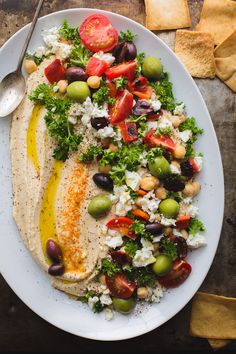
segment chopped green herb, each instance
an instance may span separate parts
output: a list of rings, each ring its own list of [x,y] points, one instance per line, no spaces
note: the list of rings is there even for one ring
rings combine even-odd
[[[136,72],[136,76],[137,76],[141,75],[142,69],[142,65],[145,57],[145,53],[141,52],[143,53],[139,53],[136,58],[137,66]]]
[[[132,31],[130,31],[129,29],[125,31],[121,31],[119,37],[119,41],[122,42],[132,42],[136,39],[137,35],[132,33]]]
[[[178,203],[182,201],[183,199],[182,195],[180,194],[182,193],[170,191],[168,193],[168,198],[170,198],[176,200]]]
[[[193,235],[194,236],[198,231],[203,232],[205,231],[205,227],[203,223],[199,220],[196,218],[190,218],[190,222],[188,230],[189,234]]]
[[[123,90],[128,81],[127,78],[123,77],[118,77],[120,78],[117,78],[113,80],[115,84],[117,89],[119,90]]]
[[[140,122],[137,130],[138,132],[138,137],[140,138],[144,138],[146,134],[148,129],[147,127],[147,123],[145,122]]]
[[[129,193],[131,198],[135,200],[136,199],[139,197],[139,194],[135,191],[130,188],[129,189]]]
[[[172,131],[171,127],[168,127],[163,129],[161,128],[157,129],[156,134],[158,136],[164,135],[165,136],[169,136],[167,137],[171,136],[172,132]]]
[[[75,28],[71,27],[67,20],[64,20],[62,25],[59,29],[59,34],[66,39],[71,40],[75,40],[73,39],[79,38],[78,28]]]
[[[138,123],[142,122],[146,122],[147,118],[148,117],[144,114],[143,114],[139,116],[130,116],[129,119],[130,122],[134,122]]]
[[[136,280],[137,284],[138,287],[145,286],[154,287],[156,283],[156,277],[151,268],[147,267],[137,268],[133,268],[130,266],[131,267],[126,267],[125,272],[126,275],[129,280]]]
[[[83,303],[87,303],[89,302],[89,298],[97,296],[99,299],[99,294],[97,294],[92,291],[88,291],[85,295],[81,296],[78,297],[77,300],[83,302]],[[103,310],[105,306],[101,303],[100,299],[95,303],[94,302],[93,307],[92,309],[94,313],[99,313]]]
[[[147,231],[145,227],[145,224],[138,220],[135,220],[132,225],[132,229],[136,235],[145,239],[151,241],[153,238],[152,234]]]
[[[110,172],[110,175],[114,183],[114,185],[120,186],[124,184],[125,180],[125,172],[127,168],[125,164],[121,163],[118,164],[112,167],[112,168]]]
[[[134,257],[136,252],[139,248],[139,245],[134,241],[130,240],[126,242],[124,246],[125,251],[126,251],[131,258],[133,258]]]
[[[167,237],[163,237],[160,242],[160,246],[161,252],[162,253],[168,256],[174,260],[176,259],[178,255],[177,254],[177,248],[174,244],[174,243],[170,241]]]
[[[96,157],[103,154],[103,150],[101,146],[91,144],[88,148],[86,152],[80,155],[79,154],[78,160],[81,162],[87,163],[90,162]]]
[[[26,53],[25,56],[26,59],[33,60],[37,66],[39,66],[46,56],[43,55],[42,57],[39,57],[34,54],[28,53]]]
[[[118,265],[118,264],[112,262],[106,259],[103,259],[102,262],[100,269],[97,269],[101,272],[106,274],[110,277],[113,277],[115,274],[120,272],[121,270],[121,269]]]
[[[165,149],[164,149],[161,147],[157,147],[150,149],[147,154],[146,157],[146,158],[148,161],[149,162],[153,162],[155,158],[159,156],[163,156],[163,153]]]
[[[180,124],[179,129],[182,133],[185,130],[191,130],[193,135],[193,138],[195,138],[203,133],[203,129],[198,128],[196,125],[196,121],[194,117],[190,117],[192,118],[189,118],[182,123]]]
[[[93,97],[93,102],[99,104],[97,105],[101,106],[105,103],[112,105],[115,103],[115,99],[109,96],[109,90],[107,86],[101,86],[94,94],[93,92],[92,99]]]
[[[44,83],[43,84],[39,84],[29,97],[30,100],[37,104],[41,104],[44,105],[52,95],[53,93],[53,91],[52,86]]]
[[[186,144],[186,151],[185,158],[187,159],[191,157],[194,157],[195,153],[195,151],[193,147],[193,144],[190,139]]]
[[[156,82],[152,83],[150,83],[156,94],[158,96],[163,108],[168,110],[173,111],[176,105],[175,103],[175,99],[173,95],[172,87],[172,83],[169,80],[169,75],[166,71],[162,76],[160,80]]]
[[[70,56],[70,64],[84,68],[85,68],[87,64],[89,59],[92,55],[93,53],[86,48],[82,43],[78,43],[80,44],[76,44],[71,51]]]

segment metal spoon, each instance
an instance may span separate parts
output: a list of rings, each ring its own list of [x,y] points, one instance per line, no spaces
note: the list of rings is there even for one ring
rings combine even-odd
[[[0,84],[0,117],[4,117],[8,115],[14,111],[20,103],[25,95],[26,87],[26,83],[21,71],[22,65],[27,48],[29,43],[37,21],[40,10],[44,1],[45,0],[39,0],[37,8],[32,22],[18,61],[17,69],[13,72],[4,77]]]

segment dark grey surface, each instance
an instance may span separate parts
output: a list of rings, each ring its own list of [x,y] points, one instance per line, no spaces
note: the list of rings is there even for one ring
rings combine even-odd
[[[84,352],[123,353],[128,352],[157,353],[171,351],[194,351],[201,352],[211,350],[206,340],[190,337],[188,333],[191,307],[191,302],[178,314],[160,328],[142,336],[129,340],[113,343],[88,340],[68,334],[50,325],[27,308],[8,286],[1,276],[0,281],[0,351],[59,352]],[[200,290],[222,295],[236,297],[236,294],[236,167],[236,95],[217,79],[213,80],[196,80],[210,112],[217,134],[221,151],[225,177],[225,215],[221,238],[217,253],[212,266]],[[104,9],[117,12],[144,24],[144,4],[142,0],[77,0],[53,0],[46,1],[42,13],[44,14],[63,9],[75,7],[91,7]],[[0,46],[16,31],[31,20],[37,1],[17,0],[0,0]],[[203,1],[189,0],[191,14],[193,25],[197,23]],[[175,31],[161,32],[160,37],[173,47]],[[229,345],[225,351],[231,351],[236,353],[236,342]]]

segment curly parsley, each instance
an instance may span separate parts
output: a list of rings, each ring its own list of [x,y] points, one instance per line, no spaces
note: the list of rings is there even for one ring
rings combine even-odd
[[[128,267],[126,267],[125,272],[126,275],[129,280],[135,280],[137,284],[138,287],[145,286],[154,287],[156,283],[156,277],[153,271],[148,267],[134,268],[130,266]]]
[[[103,259],[101,265],[101,266],[98,270],[99,272],[107,274],[109,277],[113,277],[116,274],[122,271],[118,264],[112,262],[106,259]]]
[[[159,81],[151,83],[150,83],[156,94],[158,96],[163,108],[168,110],[173,111],[176,105],[174,96],[173,95],[172,86],[173,86],[171,82],[169,80],[169,74],[166,72],[162,74],[162,76]]]
[[[74,40],[80,37],[79,36],[78,28],[75,28],[71,27],[67,20],[64,20],[63,23],[59,29],[59,34],[66,39],[70,40]]]
[[[43,57],[38,57],[37,55],[33,54],[27,52],[25,55],[25,58],[29,60],[33,60],[37,66],[39,66],[46,56],[44,55],[41,56]]]
[[[165,136],[169,136],[167,137],[171,136],[172,132],[172,131],[171,127],[166,127],[168,128],[163,128],[165,129],[161,128],[157,129],[156,134],[158,136],[164,135]]]
[[[187,158],[192,157],[195,155],[195,151],[193,147],[193,145],[196,141],[198,136],[199,135],[203,134],[204,131],[196,126],[196,121],[194,117],[190,117],[192,118],[188,118],[187,120],[180,124],[179,128],[180,132],[187,130],[191,130],[192,131],[192,135],[191,139],[189,139],[186,145],[186,153],[185,157]]]
[[[145,57],[145,53],[141,52],[143,53],[139,53],[136,57],[137,67],[136,72],[136,76],[137,76],[141,75],[142,67],[143,62]]]
[[[128,30],[125,31],[121,31],[119,37],[119,41],[122,42],[133,42],[137,37],[137,35],[132,33],[132,31],[128,29]]]
[[[90,162],[96,157],[103,154],[103,150],[101,146],[91,144],[88,148],[86,152],[80,155],[79,154],[78,160],[81,162],[87,163]]]
[[[123,90],[128,81],[127,78],[123,77],[119,77],[113,80],[116,86],[116,89],[121,90]]]
[[[157,147],[150,149],[147,154],[146,157],[146,158],[148,161],[149,162],[153,162],[156,157],[164,156],[163,155],[163,153],[165,149],[161,147]]]
[[[194,236],[199,231],[204,232],[206,230],[204,225],[201,221],[196,218],[190,218],[190,222],[188,230],[189,234],[193,235]]]
[[[177,254],[177,248],[174,243],[170,241],[167,237],[163,237],[160,242],[160,246],[161,252],[162,253],[168,256],[173,260],[175,260],[176,259],[178,255]]]
[[[93,53],[86,48],[82,43],[77,43],[71,51],[70,56],[70,64],[84,68],[85,68],[88,63],[89,59],[92,55]]]
[[[146,230],[145,224],[138,220],[135,220],[132,225],[132,229],[136,235],[147,240],[152,241],[153,237],[153,235]]]
[[[124,246],[125,251],[126,251],[131,258],[132,258],[136,255],[135,254],[139,248],[139,245],[134,241],[130,240],[126,242]]]
[[[112,105],[115,103],[115,99],[109,96],[109,90],[107,86],[101,86],[94,94],[93,92],[92,99],[93,97],[93,102],[99,104],[97,105],[101,106],[105,103],[109,103],[107,104]]]

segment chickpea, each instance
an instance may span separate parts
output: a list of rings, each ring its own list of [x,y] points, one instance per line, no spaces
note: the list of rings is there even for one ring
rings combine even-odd
[[[200,192],[201,186],[199,182],[195,181],[192,183],[192,185],[194,189],[194,195],[196,195]]]
[[[176,128],[181,124],[181,120],[179,116],[172,116],[171,120],[172,124],[174,127],[175,128]]]
[[[37,70],[37,66],[35,62],[33,60],[25,59],[24,62],[24,67],[27,73],[30,74]]]
[[[104,274],[100,274],[98,280],[99,278],[99,282],[104,285],[106,285],[105,276]]]
[[[88,86],[92,88],[92,89],[96,89],[100,87],[100,83],[101,83],[100,77],[96,76],[90,76],[87,80],[87,82]]]
[[[58,81],[57,85],[59,89],[58,88],[59,93],[64,94],[66,93],[66,90],[68,85],[68,81],[66,80],[62,80]]]
[[[164,230],[163,229],[165,235],[168,236],[171,234],[172,234],[172,228],[170,227],[165,227]]]
[[[141,180],[140,185],[141,188],[146,191],[151,191],[151,190],[156,188],[156,186],[157,188],[160,182],[159,179],[153,176],[149,176],[151,177],[146,177]]]
[[[187,117],[183,114],[179,116],[180,121],[182,124],[185,120],[186,122]]]
[[[184,189],[183,192],[184,195],[189,197],[193,197],[194,195],[194,185],[193,187],[192,183],[187,183],[189,184],[186,184]]]
[[[165,188],[164,187],[160,187],[155,190],[155,195],[157,198],[162,200],[167,198],[167,192]]]
[[[188,237],[188,232],[186,230],[182,230],[180,231],[182,235],[182,236],[186,241]]]
[[[114,143],[110,143],[109,148],[112,152],[117,152],[119,150],[118,146],[113,144]]]
[[[179,162],[178,162],[174,160],[175,161],[173,161],[170,163],[176,167],[176,168],[180,169],[180,165]]]
[[[111,170],[111,166],[109,165],[103,166],[99,165],[98,169],[100,173],[109,173]]]
[[[148,297],[148,289],[145,287],[141,287],[137,288],[137,295],[139,299],[144,299]]]
[[[177,144],[173,152],[174,157],[177,159],[183,159],[185,157],[186,151],[185,147],[183,145]]]

